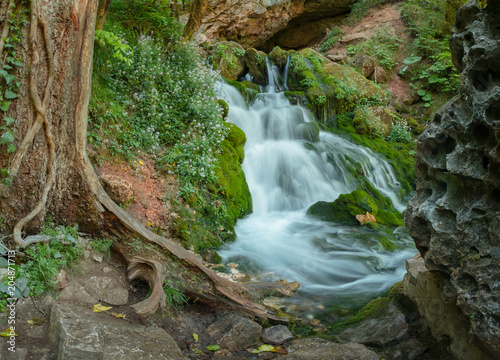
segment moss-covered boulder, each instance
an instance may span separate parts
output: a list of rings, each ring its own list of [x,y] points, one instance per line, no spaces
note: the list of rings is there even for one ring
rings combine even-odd
[[[347,225],[354,225],[359,224],[356,219],[356,215],[368,212],[374,215],[376,215],[378,208],[373,198],[364,191],[360,190],[356,190],[349,194],[342,194],[333,202],[327,202],[321,201],[314,204],[307,210],[307,215],[319,218],[325,221],[330,221]]]
[[[226,124],[230,129],[229,135],[222,143],[222,151],[219,157],[219,168],[215,171],[218,178],[217,187],[222,190],[222,194],[226,200],[227,210],[233,219],[244,217],[252,212],[252,200],[248,185],[246,181],[245,175],[241,167],[244,157],[244,152],[243,147],[246,141],[246,137],[243,131],[233,124]]]
[[[265,85],[266,83],[268,74],[267,73],[266,57],[267,57],[266,53],[252,48],[246,50],[244,57],[247,67],[248,65],[249,72],[253,79],[256,84]]]
[[[309,142],[318,142],[319,140],[319,133],[320,129],[317,123],[315,122],[306,122],[308,123],[303,123],[297,126],[297,134],[299,139],[301,139],[305,140]]]
[[[368,135],[373,137],[384,138],[391,133],[392,125],[394,118],[394,113],[390,108],[384,107],[361,107],[356,109],[353,120],[353,125],[357,133],[361,135]]]
[[[285,65],[286,65],[287,59],[289,52],[282,49],[278,46],[275,46],[269,54],[269,57],[271,61],[279,66],[280,68],[284,69]]]
[[[261,90],[259,86],[256,84],[250,81],[246,80],[242,81],[243,82],[227,80],[226,82],[230,85],[235,86],[245,99],[247,103],[250,103]]]
[[[243,75],[244,75],[246,68],[244,57],[245,51],[242,46],[234,42],[223,41],[216,44],[213,49],[210,58],[212,64],[216,70],[220,70],[222,76],[229,80],[236,80]]]
[[[307,105],[307,98],[305,97],[305,93],[302,91],[284,91],[284,94],[290,102],[291,104],[296,105]]]

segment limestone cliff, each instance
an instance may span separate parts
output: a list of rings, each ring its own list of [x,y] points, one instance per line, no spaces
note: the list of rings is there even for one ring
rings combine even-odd
[[[418,140],[416,173],[418,182],[416,195],[411,201],[405,214],[407,227],[425,261],[426,266],[444,278],[443,296],[453,299],[467,321],[472,339],[485,347],[494,358],[500,358],[500,118],[500,0],[489,0],[486,8],[479,8],[473,0],[458,11],[454,33],[450,39],[454,64],[462,73],[462,94],[454,98],[441,109]]]
[[[295,24],[313,19],[320,19],[335,16],[347,11],[354,0],[243,0],[209,0],[207,11],[195,36],[195,40],[200,43],[209,42],[215,40],[225,40],[236,41],[244,47],[258,47],[262,45],[280,31],[286,28],[292,20]]]

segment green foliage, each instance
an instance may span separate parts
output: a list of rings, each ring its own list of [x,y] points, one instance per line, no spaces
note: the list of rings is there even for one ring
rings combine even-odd
[[[22,57],[17,55],[17,49],[21,42],[24,36],[21,29],[28,24],[28,18],[29,10],[25,9],[17,10],[12,6],[7,13],[9,25],[9,33],[8,37],[4,39],[4,52],[0,61],[0,118],[4,118],[0,123],[0,149],[4,148],[7,153],[12,153],[16,151],[16,147],[14,144],[14,134],[11,127],[15,120],[7,115],[12,101],[18,97],[17,93],[21,84],[18,80],[18,70],[22,64]],[[0,168],[1,175],[0,179],[3,184],[9,186],[11,185],[11,180],[8,176],[8,170]]]
[[[113,244],[113,241],[114,240],[102,238],[104,239],[94,239],[92,242],[92,247],[97,251],[103,253],[108,253]]]
[[[379,65],[386,69],[390,70],[394,68],[396,64],[396,59],[403,41],[395,34],[393,29],[384,27],[379,29],[375,35],[365,42],[362,42],[354,46],[350,44],[347,48],[349,56],[361,53],[374,57]]]
[[[21,275],[25,275],[29,279],[29,283],[31,290],[30,294],[36,297],[55,289],[54,281],[58,274],[58,271],[63,268],[71,268],[75,261],[79,259],[83,252],[83,247],[76,242],[78,228],[75,226],[71,227],[57,226],[51,222],[47,222],[42,229],[42,234],[52,237],[52,240],[45,244],[39,243],[33,244],[26,248],[24,251],[28,260],[21,265]]]
[[[403,19],[415,37],[413,48],[414,55],[404,61],[408,66],[402,70],[402,74],[409,73],[412,81],[419,81],[424,89],[443,91],[452,95],[456,94],[459,90],[460,84],[459,74],[452,64],[449,42],[450,30],[455,20],[456,10],[465,2],[461,0],[431,0],[424,2],[416,0],[406,0],[403,4],[401,9]]]
[[[112,56],[130,65],[133,60],[128,56],[133,56],[133,52],[129,45],[128,45],[118,36],[111,32],[103,30],[96,30],[95,35],[95,39],[102,47],[107,45],[112,47],[114,52]]]
[[[341,38],[341,32],[338,28],[334,28],[329,34],[327,38],[321,45],[320,50],[321,52],[325,52],[327,51],[334,46],[337,41]]]
[[[395,142],[408,143],[413,140],[412,135],[410,128],[407,123],[405,119],[395,119],[393,122],[391,132],[385,139],[390,142]]]
[[[127,29],[128,40],[131,41],[140,34],[146,34],[166,44],[178,42],[182,36],[183,26],[175,17],[171,16],[171,7],[170,2],[166,1],[136,0],[128,0],[126,1],[112,1],[111,6],[107,20],[107,23],[119,23],[122,29]]]
[[[175,310],[179,310],[185,305],[188,303],[188,299],[178,288],[169,285],[165,283],[163,288],[165,293],[165,298],[167,305],[171,307]]]

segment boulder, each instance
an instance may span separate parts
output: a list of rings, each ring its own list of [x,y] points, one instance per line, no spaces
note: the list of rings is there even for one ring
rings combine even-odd
[[[499,2],[489,1],[487,7],[479,8],[476,2],[469,2],[457,11],[455,31],[450,39],[453,63],[462,73],[462,94],[449,101],[437,114],[418,139],[416,171],[417,179],[417,190],[405,213],[406,224],[427,266],[439,278],[434,283],[434,299],[450,299],[450,303],[457,306],[452,318],[447,315],[441,323],[430,322],[431,332],[436,333],[441,328],[451,329],[460,326],[464,333],[470,332],[478,345],[486,350],[474,356],[485,358],[500,358],[500,247],[500,89],[500,49],[498,24]],[[457,359],[473,359],[461,351],[462,340],[450,333],[450,350]],[[416,299],[422,311],[426,308],[425,301],[430,301],[427,294]],[[465,321],[459,325],[453,321],[459,318]]]
[[[376,65],[375,59],[366,55],[362,53],[359,53],[354,60],[353,64],[356,69],[358,69],[365,78],[369,78],[374,72]]]
[[[377,83],[382,84],[386,84],[388,81],[388,77],[387,73],[384,68],[380,67],[381,66],[376,66],[374,69],[373,73],[371,74],[370,79],[375,81]]]
[[[298,133],[298,138],[301,139],[305,140],[309,142],[318,142],[319,140],[319,134],[320,130],[318,124],[314,122],[306,122],[308,123],[303,123],[299,125],[297,129]]]
[[[405,315],[392,303],[388,302],[386,307],[380,311],[374,316],[362,320],[354,325],[349,327],[340,334],[339,338],[345,341],[356,342],[372,346],[383,347],[393,343],[398,343],[409,336],[409,326],[405,319]]]
[[[263,342],[269,344],[278,345],[282,344],[286,341],[294,338],[293,334],[291,333],[285,325],[280,325],[274,326],[264,329],[262,333],[261,338]]]
[[[279,360],[347,360],[380,360],[379,356],[374,352],[370,350],[365,346],[360,344],[354,343],[340,344],[327,341],[322,339],[310,338],[304,339],[297,339],[287,346],[288,354],[286,355],[280,355],[276,358]]]
[[[186,359],[171,336],[162,329],[157,327],[147,327],[129,323],[123,320],[101,313],[94,313],[91,308],[65,302],[55,304],[51,311],[49,336],[51,342],[58,350],[58,359],[104,359],[108,360],[129,359],[181,360]]]
[[[212,50],[210,60],[215,69],[220,71],[222,76],[229,80],[234,81],[244,75],[246,68],[244,59],[245,51],[242,46],[235,42],[222,41],[216,44]]]
[[[254,345],[257,343],[261,335],[262,327],[256,323],[240,315],[230,313],[224,315],[207,328],[206,332],[210,335],[214,342],[222,348],[232,350],[244,349]]]
[[[368,135],[383,138],[387,136],[391,133],[393,120],[394,120],[393,110],[385,107],[360,107],[355,112],[353,121],[353,125],[356,130],[356,133],[363,135]]]
[[[68,286],[63,289],[59,297],[60,300],[69,300],[90,305],[93,305],[101,301],[101,300],[111,305],[124,305],[128,303],[128,298],[129,292],[124,286],[113,277],[107,276],[90,276],[89,278],[79,281],[71,281]]]
[[[248,67],[250,75],[252,76],[255,83],[258,84],[265,85],[267,82],[268,73],[267,72],[266,58],[267,56],[264,52],[251,48],[246,50],[244,57],[246,63]]]
[[[132,186],[128,181],[117,176],[110,174],[102,174],[99,179],[104,189],[111,198],[117,203],[125,205],[130,203],[132,199],[133,195]]]

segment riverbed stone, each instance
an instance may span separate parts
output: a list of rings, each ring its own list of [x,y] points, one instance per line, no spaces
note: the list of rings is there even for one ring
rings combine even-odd
[[[294,338],[293,334],[289,331],[287,327],[283,325],[277,325],[279,326],[274,326],[264,329],[262,332],[261,338],[263,342],[269,344],[278,345],[282,344],[286,341]]]
[[[124,305],[128,303],[129,292],[116,278],[109,276],[90,276],[89,278],[83,279],[80,281],[74,281],[64,288],[59,297],[62,300],[72,300],[80,303],[84,303],[93,305],[101,300],[111,305]]]
[[[307,339],[297,339],[287,346],[288,354],[278,356],[277,359],[282,360],[367,360],[380,360],[379,356],[374,352],[370,350],[365,346],[357,343],[350,343],[344,344],[334,343],[326,340],[313,338],[309,338]]]
[[[228,313],[221,317],[214,323],[207,328],[207,332],[212,338],[214,342],[222,348],[231,350],[244,349],[254,345],[257,343],[261,334],[262,327],[249,319],[237,314]]]
[[[73,359],[86,359],[91,360],[96,359],[115,360],[122,359],[181,360],[185,359],[173,338],[162,329],[157,327],[147,327],[129,323],[102,313],[94,313],[87,307],[64,302],[54,304],[50,320],[50,342],[58,348],[58,360]]]

